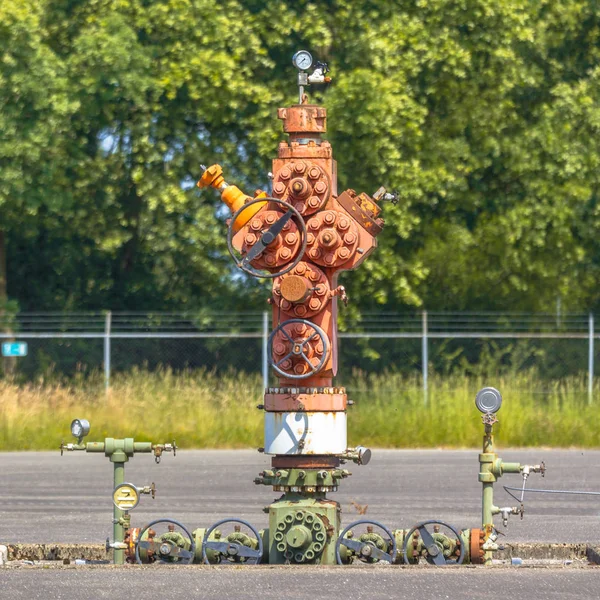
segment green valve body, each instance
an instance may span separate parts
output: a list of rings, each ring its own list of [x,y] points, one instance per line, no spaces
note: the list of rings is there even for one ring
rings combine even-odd
[[[326,499],[322,493],[320,498],[286,492],[281,500],[269,505],[269,543],[268,564],[320,564],[331,565],[336,564],[335,547],[341,524],[341,509],[339,503]]]

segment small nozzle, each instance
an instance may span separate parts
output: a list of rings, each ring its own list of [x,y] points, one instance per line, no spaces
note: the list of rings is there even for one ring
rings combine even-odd
[[[224,180],[222,167],[218,163],[207,168],[203,165],[200,166],[203,168],[203,174],[197,184],[198,188],[212,187],[216,189],[221,189],[228,186],[227,185]]]

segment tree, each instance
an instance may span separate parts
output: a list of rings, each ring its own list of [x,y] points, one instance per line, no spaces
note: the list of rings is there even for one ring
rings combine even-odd
[[[339,165],[340,185],[373,192],[381,183],[401,192],[400,206],[385,206],[387,224],[375,257],[345,279],[356,316],[367,310],[428,308],[450,310],[550,310],[559,295],[566,310],[587,309],[599,305],[595,282],[600,260],[596,238],[598,173],[598,16],[592,4],[580,0],[524,2],[513,0],[454,0],[401,2],[334,0],[267,3],[256,0],[43,0],[32,4],[19,0],[1,8],[0,41],[7,50],[0,65],[0,125],[5,135],[0,143],[0,201],[2,228],[8,240],[9,292],[25,308],[185,309],[212,306],[259,309],[266,287],[233,274],[224,244],[224,216],[214,195],[193,189],[200,163],[223,162],[229,180],[250,190],[263,185],[281,133],[274,110],[295,100],[295,73],[289,58],[301,46],[331,65],[334,81],[330,89],[309,91],[329,109],[329,133]]]

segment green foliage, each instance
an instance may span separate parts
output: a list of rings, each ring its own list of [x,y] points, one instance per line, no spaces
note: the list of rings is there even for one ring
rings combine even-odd
[[[343,276],[356,312],[420,306],[452,310],[550,310],[560,295],[565,311],[596,309],[600,301],[596,283],[600,265],[598,189],[600,106],[600,17],[594,3],[582,1],[455,0],[398,2],[341,0],[265,2],[254,0],[13,0],[0,5],[0,226],[7,236],[8,294],[24,308],[186,309],[207,306],[259,308],[265,285],[234,276],[224,245],[224,223],[214,194],[193,189],[200,163],[222,162],[230,180],[250,190],[266,185],[266,172],[281,135],[275,108],[294,102],[295,90],[291,53],[302,46],[330,64],[335,83],[326,91],[315,89],[310,94],[328,107],[330,136],[339,165],[340,186],[373,192],[381,183],[401,192],[401,205],[384,207],[387,222],[377,254],[356,272]]]

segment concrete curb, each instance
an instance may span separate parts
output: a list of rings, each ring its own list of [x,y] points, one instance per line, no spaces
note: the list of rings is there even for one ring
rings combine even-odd
[[[80,558],[89,561],[112,561],[112,550],[106,552],[105,546],[100,544],[45,544],[7,544],[0,547],[0,565],[2,565],[2,548],[7,548],[6,556],[8,561],[26,560],[31,561],[59,561],[70,562]],[[551,543],[506,543],[504,550],[495,553],[494,559],[511,561],[514,557],[526,560],[572,560],[576,561],[587,560],[593,564],[600,564],[600,548],[585,544]]]

